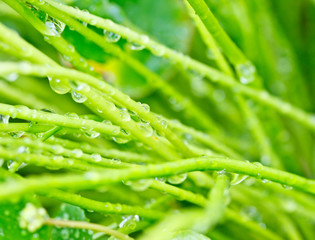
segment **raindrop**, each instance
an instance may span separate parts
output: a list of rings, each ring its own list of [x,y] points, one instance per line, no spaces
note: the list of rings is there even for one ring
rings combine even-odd
[[[122,109],[120,112],[120,116],[123,122],[124,121],[130,121],[131,119],[130,115],[126,109]]]
[[[149,105],[144,103],[140,103],[142,107],[145,111],[145,112],[149,112],[150,110],[150,106]]]
[[[144,136],[146,137],[150,137],[152,136],[154,131],[150,124],[148,123],[139,122],[138,125],[143,132],[144,132]]]
[[[139,179],[141,180],[133,181],[127,181],[125,184],[129,186],[135,191],[144,191],[148,189],[152,183],[153,180],[151,179]]]
[[[93,158],[95,162],[100,162],[102,159],[101,155],[97,153],[93,153],[91,156],[91,158]]]
[[[10,73],[10,74],[6,76],[7,81],[12,82],[16,81],[17,80],[19,75],[16,73]]]
[[[156,45],[151,45],[151,50],[154,55],[158,56],[162,56],[166,53],[165,52],[164,48]]]
[[[104,29],[104,33],[105,39],[109,42],[118,42],[120,40],[121,36],[113,32],[112,32],[105,30]]]
[[[56,78],[52,78],[48,77],[49,81],[49,83],[51,87],[53,90],[54,91],[59,94],[65,94],[69,92],[70,90],[70,88],[65,82],[61,80]]]
[[[91,130],[87,130],[89,131],[84,131],[84,134],[88,137],[94,139],[92,138],[97,138],[100,134],[101,133]]]
[[[236,68],[236,70],[240,78],[240,82],[243,84],[248,84],[254,81],[255,77],[256,70],[254,66],[250,63],[252,62],[245,62],[247,63],[237,65]]]
[[[53,36],[58,36],[63,32],[65,28],[65,24],[64,23],[60,21],[50,17],[45,23],[49,30],[46,34],[46,35]]]
[[[83,154],[82,150],[80,149],[75,149],[71,151],[73,152],[72,153],[73,157],[78,158],[80,158]]]
[[[127,47],[131,50],[135,51],[139,51],[144,49],[144,46],[139,44],[133,43],[127,43]]]
[[[0,123],[7,124],[9,123],[10,116],[8,115],[4,115],[0,114]]]
[[[236,185],[242,182],[249,177],[246,175],[234,174],[234,176],[230,184],[232,185]]]
[[[172,176],[167,179],[168,182],[172,184],[179,184],[183,183],[186,179],[187,177],[187,173],[183,173],[185,174],[176,175]]]
[[[87,97],[77,92],[72,90],[71,93],[73,100],[78,103],[82,103],[86,101],[87,99]]]

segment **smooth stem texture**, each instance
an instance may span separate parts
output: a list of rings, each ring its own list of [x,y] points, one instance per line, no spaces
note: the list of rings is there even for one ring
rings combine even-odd
[[[17,148],[21,146],[30,147],[33,149],[38,149],[46,151],[55,154],[65,157],[78,160],[82,162],[86,162],[92,164],[96,166],[100,166],[108,168],[122,168],[134,166],[127,163],[122,162],[119,160],[100,158],[80,152],[80,149],[76,149],[71,151],[72,150],[67,149],[60,145],[52,145],[44,143],[41,141],[36,141],[29,139],[16,139],[0,137],[0,143],[3,147],[3,145]],[[79,150],[79,154],[76,152]]]
[[[226,174],[221,174],[217,176],[216,182],[214,186],[209,193],[208,198],[203,216],[199,219],[198,220],[194,226],[194,229],[202,233],[206,233],[216,225],[224,215],[224,214],[227,204],[229,196],[228,188],[229,186],[229,178]]]
[[[129,41],[144,46],[155,54],[157,50],[162,53],[161,56],[171,59],[172,61],[180,64],[185,68],[194,70],[202,75],[209,77],[210,80],[229,88],[237,94],[243,94],[264,105],[266,105],[274,109],[280,113],[298,122],[313,131],[315,131],[315,117],[294,106],[273,96],[264,90],[258,90],[242,84],[235,81],[230,77],[210,67],[191,58],[166,47],[152,40],[147,35],[141,35],[130,29],[115,23],[110,20],[101,18],[88,13],[84,13],[80,10],[70,7],[60,3],[57,3],[51,0],[45,0],[61,11],[85,22],[90,23],[98,27],[118,34],[125,38]],[[239,52],[233,50],[231,56],[239,56]]]
[[[13,118],[18,118],[27,120],[31,121],[44,123],[66,127],[78,129],[92,129],[97,132],[112,136],[123,137],[120,132],[120,127],[107,124],[90,120],[69,117],[53,113],[49,113],[42,111],[31,109],[25,106],[13,106],[5,104],[0,103],[0,114],[8,115]]]
[[[225,53],[226,51],[226,55],[233,64],[236,65],[247,62],[248,61],[244,54],[242,52],[229,37],[222,28],[217,20],[207,5],[204,1],[205,0],[184,0],[189,3],[195,12],[199,17],[207,29],[212,35],[222,48]]]
[[[275,153],[270,145],[270,141],[259,119],[255,114],[250,106],[246,103],[246,99],[238,95],[236,98],[237,102],[244,117],[253,136],[256,140],[259,147],[262,151],[262,156],[266,157],[271,158],[271,165],[279,169],[284,169],[283,165],[281,161]],[[224,57],[218,48],[216,41],[212,38],[215,33],[210,31],[211,30],[213,31],[212,27],[218,23],[217,21],[210,26],[208,26],[209,22],[202,21],[198,11],[197,10],[195,15],[193,7],[185,0],[186,5],[191,16],[196,23],[199,30],[203,37],[204,41],[210,49],[215,49],[215,56],[217,60],[219,66],[223,72],[229,76],[233,77],[234,75],[230,68],[227,68],[228,64]],[[218,34],[216,39],[227,56],[228,58],[232,53],[226,47],[224,43],[219,35],[228,40],[233,49],[236,48],[235,52],[236,51],[240,51],[237,47],[233,47],[233,43],[228,37],[219,25],[217,29],[223,32],[223,34]],[[210,17],[212,21],[216,20],[212,14]],[[203,7],[206,4],[201,0],[200,3]],[[200,9],[200,11],[206,10],[208,9]],[[207,40],[210,39],[211,41]]]
[[[127,162],[148,162],[155,161],[157,160],[143,153],[140,154],[129,151],[122,151],[115,149],[108,149],[96,146],[86,143],[80,143],[64,139],[53,137],[52,137],[46,141],[48,142],[48,143],[61,145],[66,148],[73,149],[80,149],[84,152],[89,154],[98,153],[102,156],[108,158],[117,158]]]
[[[115,44],[107,43],[102,36],[84,26],[79,22],[75,20],[70,17],[66,17],[64,13],[60,12],[55,8],[46,4],[39,4],[35,2],[34,3],[36,6],[45,11],[51,15],[64,22],[70,27],[81,33],[85,37],[104,49],[104,51],[109,53],[123,61],[130,66],[141,75],[146,78],[149,83],[155,87],[159,87],[163,94],[165,94],[168,98],[175,99],[178,104],[180,104],[187,114],[197,120],[201,126],[206,129],[210,129],[218,133],[219,131],[216,125],[209,116],[202,111],[191,102],[191,100],[182,95],[178,91],[168,84],[156,74],[143,65],[141,62],[129,55],[123,51],[117,46]],[[178,141],[173,134],[166,131],[162,128],[164,127],[160,125],[153,126],[160,131],[165,132],[166,136],[176,143],[185,152],[187,156],[192,156],[192,154],[188,152],[183,143]],[[152,115],[148,116],[143,118],[153,124],[159,121]],[[137,112],[144,114],[142,109],[137,109]],[[130,107],[127,105],[128,109]],[[149,119],[145,119],[149,117]]]
[[[129,237],[129,236],[105,226],[87,222],[81,221],[62,220],[56,219],[46,219],[44,223],[44,224],[53,226],[64,227],[73,228],[84,229],[88,229],[99,232],[102,232],[108,235],[110,235],[122,240],[133,240],[133,238]]]
[[[0,184],[0,188],[4,191],[0,191],[0,199],[6,198],[13,195],[18,195],[32,191],[42,191],[43,186],[47,190],[52,188],[71,189],[88,189],[105,184],[110,184],[122,181],[144,179],[168,176],[194,171],[200,171],[211,170],[231,172],[246,175],[260,179],[266,179],[283,185],[290,186],[308,193],[315,195],[315,181],[308,179],[289,173],[263,166],[260,164],[255,164],[227,159],[220,157],[204,157],[168,163],[144,166],[139,166],[128,169],[119,170],[93,171],[82,174],[68,174],[59,176],[32,177],[25,180]]]
[[[151,125],[159,131],[159,132],[164,133],[167,138],[179,149],[187,156],[192,156],[192,154],[181,140],[162,122],[156,118],[154,114],[144,109],[142,105],[134,101],[128,96],[124,94],[115,88],[106,83],[95,78],[95,83],[96,87],[100,87],[103,89],[99,89],[118,102],[125,106],[129,109],[137,113],[145,120],[151,123]],[[12,31],[1,25],[0,26],[0,30],[6,33],[7,37],[6,39],[5,35],[3,39],[8,44],[17,43],[15,44],[24,46],[31,51],[31,56],[38,56],[36,63],[41,60],[47,63],[52,66],[57,66],[57,64],[45,55],[29,44]],[[52,43],[54,43],[62,41],[60,35],[59,38],[52,38],[56,40]],[[100,41],[103,42],[103,39]]]
[[[136,206],[131,206],[123,204],[97,201],[83,197],[79,195],[71,193],[58,190],[53,190],[46,193],[39,193],[47,197],[56,199],[63,202],[78,206],[87,210],[92,210],[100,213],[107,214],[131,215],[139,215],[140,217],[144,217],[152,220],[156,220],[164,216],[164,214],[158,211]]]

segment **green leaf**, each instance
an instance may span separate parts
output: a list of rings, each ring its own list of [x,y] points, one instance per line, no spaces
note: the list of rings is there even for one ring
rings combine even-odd
[[[3,203],[0,204],[0,239],[7,240],[33,240],[48,239],[48,227],[46,226],[42,227],[41,229],[37,231],[32,233],[25,229],[21,229],[19,225],[19,218],[20,212],[25,206],[29,201],[23,200],[14,203],[13,202]]]
[[[20,212],[23,210],[27,203],[32,203],[35,205],[39,205],[36,199],[32,197],[25,197],[25,198],[9,202],[0,202],[0,240],[33,240],[48,239],[49,228],[46,225],[37,231],[33,232],[32,233],[25,229],[20,228],[19,223]],[[5,176],[0,176],[0,182],[4,182]],[[9,180],[11,179],[6,179]]]
[[[90,231],[85,229],[63,228],[57,227],[53,227],[52,232],[51,239],[54,240],[70,239],[91,240],[92,240],[93,236],[93,232]],[[86,221],[88,220],[85,216],[85,214],[83,210],[79,207],[67,204],[62,204],[60,208],[60,210],[57,214],[56,218],[66,220],[82,221]]]
[[[211,239],[199,233],[189,230],[185,230],[177,233],[175,235],[171,240],[209,240]]]

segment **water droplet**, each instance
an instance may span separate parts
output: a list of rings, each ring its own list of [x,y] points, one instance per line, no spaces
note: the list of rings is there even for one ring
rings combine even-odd
[[[144,49],[144,46],[139,44],[133,43],[127,43],[127,47],[131,50],[135,51],[139,51]]]
[[[0,123],[7,124],[9,123],[10,116],[8,115],[4,115],[0,114]]]
[[[131,119],[130,115],[126,109],[122,109],[120,112],[120,116],[123,122],[124,121],[130,121]]]
[[[79,119],[79,117],[77,113],[69,112],[64,115],[70,118],[77,119]]]
[[[11,132],[8,134],[14,138],[19,138],[23,136],[25,132],[21,131],[16,131],[18,132]]]
[[[78,103],[82,103],[86,101],[87,99],[87,97],[77,92],[72,90],[71,93],[73,100]]]
[[[105,30],[104,29],[104,33],[105,39],[109,42],[117,42],[119,41],[121,37],[120,35],[113,32],[112,32]]]
[[[53,18],[49,17],[45,24],[49,30],[49,31],[46,32],[46,35],[53,36],[58,36],[63,32],[65,28],[65,24],[62,22]]]
[[[73,157],[78,158],[80,158],[83,154],[82,150],[80,149],[73,149],[72,152]]]
[[[97,153],[93,153],[91,156],[94,160],[96,162],[100,162],[102,159],[101,155]]]
[[[52,145],[51,148],[53,151],[53,153],[58,154],[62,154],[64,152],[64,148],[62,146],[58,145]]]
[[[282,185],[284,189],[288,190],[292,190],[294,188],[292,186],[284,185]]]
[[[124,216],[123,218],[123,221],[119,223],[119,228],[123,228],[123,227],[127,229],[134,230],[136,228],[137,224],[138,221],[139,223],[139,216],[137,215],[132,215],[128,216]]]
[[[151,50],[154,55],[159,56],[163,56],[165,53],[165,49],[162,47],[155,45],[151,45]]]
[[[154,131],[150,124],[148,123],[139,122],[138,125],[143,132],[145,137],[151,137],[153,135]]]
[[[251,62],[245,62],[247,63],[237,65],[236,68],[236,70],[240,78],[240,82],[243,84],[248,84],[254,81],[255,80],[255,76],[256,70],[254,66],[253,66]]]
[[[71,89],[66,82],[56,78],[52,78],[48,77],[50,86],[51,86],[52,90],[59,94],[64,94],[68,93]]]
[[[12,82],[16,81],[18,79],[19,75],[16,73],[11,73],[5,77],[7,81]]]
[[[86,136],[93,139],[94,138],[98,138],[96,137],[100,136],[100,133],[92,130],[93,129],[89,130],[85,130],[84,133]]]
[[[187,173],[183,173],[185,174],[176,175],[172,176],[167,179],[168,182],[172,184],[179,184],[183,183],[186,179],[187,177]]]
[[[133,181],[127,181],[125,184],[129,186],[135,191],[144,191],[148,189],[152,183],[153,180],[151,179],[139,179],[141,180]]]
[[[242,182],[249,177],[247,175],[233,174],[233,178],[230,184],[232,185],[236,185]]]
[[[144,103],[140,103],[142,107],[145,111],[145,112],[149,112],[150,110],[150,106],[149,105]]]
[[[112,137],[112,138],[116,143],[120,144],[124,144],[129,142],[130,140],[126,138],[124,138]]]

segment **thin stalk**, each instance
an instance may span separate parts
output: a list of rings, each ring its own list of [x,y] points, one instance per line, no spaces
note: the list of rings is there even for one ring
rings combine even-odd
[[[138,166],[134,168],[118,170],[94,171],[88,172],[84,174],[67,174],[59,176],[31,177],[22,181],[9,182],[0,184],[0,199],[6,198],[13,195],[18,195],[32,191],[42,191],[42,186],[47,190],[52,188],[71,189],[88,189],[105,184],[110,184],[122,181],[135,180],[169,176],[194,171],[199,171],[214,170],[219,171],[224,170],[228,172],[236,173],[253,177],[260,179],[266,179],[283,185],[290,186],[305,192],[315,195],[315,180],[307,179],[294,174],[271,168],[262,166],[261,164],[255,164],[218,157],[202,157],[161,164],[142,166]]]
[[[102,232],[108,235],[110,235],[122,240],[133,240],[133,238],[132,238],[127,235],[112,229],[108,227],[97,224],[80,221],[63,220],[57,219],[45,219],[44,224],[53,226],[64,227],[82,229],[89,229],[98,232]]]
[[[110,20],[101,18],[91,14],[82,12],[82,11],[51,0],[44,0],[55,7],[59,10],[75,18],[91,24],[103,29],[116,33],[127,39],[129,41],[144,46],[153,53],[160,52],[163,57],[169,58],[174,62],[181,64],[188,69],[192,69],[205,76],[209,77],[211,80],[231,89],[237,94],[243,94],[262,104],[270,107],[282,114],[298,122],[313,131],[315,131],[315,121],[313,116],[294,106],[271,95],[267,92],[263,90],[258,90],[234,81],[232,78],[210,67],[191,58],[166,47],[150,39],[148,36],[139,34],[128,28],[115,23]],[[242,59],[240,50],[233,50],[233,47],[227,47],[232,49],[229,55],[235,57],[235,59]],[[223,40],[228,45],[230,45],[227,40]]]

